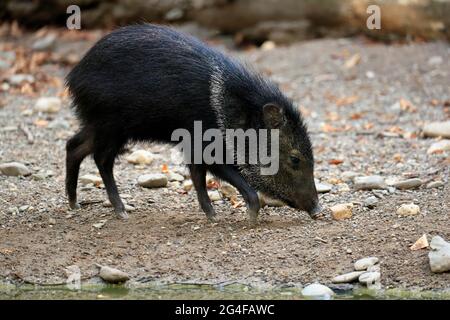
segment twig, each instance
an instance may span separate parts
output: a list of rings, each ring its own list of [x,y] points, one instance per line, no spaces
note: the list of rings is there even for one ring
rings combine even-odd
[[[34,142],[34,137],[33,135],[27,126],[23,124],[21,124],[20,123],[19,128],[25,135],[29,144],[33,144]]]

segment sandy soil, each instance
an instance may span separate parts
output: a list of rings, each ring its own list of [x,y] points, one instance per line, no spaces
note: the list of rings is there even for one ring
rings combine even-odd
[[[333,184],[332,192],[320,195],[325,206],[346,202],[354,202],[353,218],[336,222],[330,218],[313,222],[306,213],[286,208],[266,208],[262,210],[259,224],[255,229],[248,226],[243,208],[233,208],[228,200],[214,202],[219,217],[216,224],[208,223],[199,208],[194,191],[185,193],[179,184],[171,182],[170,187],[150,190],[139,187],[136,182],[138,175],[160,171],[163,164],[169,164],[169,170],[179,169],[170,163],[167,148],[150,145],[130,146],[135,149],[145,148],[162,156],[149,166],[134,166],[122,158],[117,161],[115,169],[120,191],[128,203],[136,208],[127,222],[116,219],[111,209],[102,205],[107,195],[101,187],[79,186],[79,198],[83,201],[81,210],[69,211],[63,189],[64,173],[65,141],[77,129],[77,123],[70,111],[68,99],[63,95],[63,109],[55,114],[28,113],[38,96],[62,94],[61,80],[71,67],[60,62],[71,53],[78,57],[99,35],[59,38],[54,53],[58,59],[44,61],[33,73],[36,79],[33,93],[19,87],[0,92],[0,162],[17,161],[24,163],[35,173],[42,173],[46,178],[0,176],[0,275],[4,280],[40,283],[57,283],[66,280],[65,267],[76,264],[81,268],[83,278],[96,276],[96,263],[117,267],[129,273],[133,280],[148,278],[172,281],[230,281],[308,284],[317,280],[327,285],[334,276],[352,270],[353,261],[363,257],[376,256],[381,260],[382,286],[427,289],[442,289],[450,287],[450,274],[432,274],[428,262],[428,249],[410,251],[409,246],[425,233],[429,239],[436,234],[450,241],[449,155],[445,153],[429,155],[426,151],[437,139],[424,139],[420,134],[423,123],[449,118],[449,108],[444,102],[450,100],[450,47],[443,43],[392,45],[374,44],[362,39],[316,40],[265,51],[258,49],[233,52],[278,82],[283,90],[301,106],[310,129],[315,150],[317,179]],[[365,175],[378,174],[388,178],[420,177],[424,182],[442,180],[445,186],[437,189],[421,188],[391,193],[376,191],[380,203],[372,210],[361,205],[373,191],[356,191],[351,182],[344,186],[342,173],[350,170]],[[4,37],[1,41],[4,50],[25,50],[27,58],[33,35],[26,34],[20,40]],[[401,204],[411,202],[420,205],[421,214],[401,218],[395,212]],[[91,158],[82,164],[81,175],[97,171]],[[394,105],[402,98],[411,102],[412,107],[399,108]],[[21,128],[25,124],[35,141],[30,144]],[[357,53],[361,61],[352,67],[349,61]],[[106,224],[99,230],[92,225],[106,219]]]

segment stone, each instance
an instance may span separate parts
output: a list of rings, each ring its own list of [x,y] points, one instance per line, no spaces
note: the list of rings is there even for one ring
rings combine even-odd
[[[435,188],[439,188],[444,186],[444,182],[439,180],[438,181],[434,181],[427,184],[426,188],[429,189]]]
[[[364,206],[370,209],[373,209],[377,204],[379,200],[378,199],[376,196],[370,196],[364,200]]]
[[[189,179],[184,181],[182,186],[185,191],[188,192],[192,189],[193,185],[193,184],[192,180]]]
[[[397,210],[397,214],[404,216],[415,215],[419,213],[420,213],[420,208],[419,206],[412,203],[408,203],[410,204],[402,204]]]
[[[430,243],[430,247],[432,250],[428,254],[431,271],[434,273],[440,273],[450,271],[450,243],[446,242],[442,237],[438,236],[434,236]]]
[[[138,177],[138,185],[139,185],[146,188],[158,188],[167,186],[168,182],[168,179],[166,175],[157,173],[155,174],[148,174],[142,175]]]
[[[307,287],[303,288],[301,292],[304,297],[307,297],[319,299],[321,298],[324,299],[330,299],[334,294],[333,290],[332,290],[326,286],[318,283],[314,283],[307,286]]]
[[[13,74],[15,75],[11,75],[8,79],[8,82],[12,85],[16,86],[20,85],[24,82],[33,83],[35,82],[35,79],[33,75],[29,74]]]
[[[376,257],[367,257],[357,260],[354,264],[354,269],[357,271],[367,270],[370,267],[378,263],[379,259]]]
[[[213,202],[221,200],[222,198],[220,194],[217,190],[210,190],[209,192],[208,190],[208,195],[211,201],[213,201]]]
[[[355,271],[353,272],[352,272],[340,275],[333,278],[332,281],[334,283],[349,283],[358,280],[359,276],[366,271]]]
[[[175,21],[180,19],[183,18],[184,14],[184,12],[182,9],[175,7],[168,11],[165,15],[165,19],[168,21]]]
[[[378,264],[371,266],[367,268],[367,271],[370,272],[381,272],[381,268],[379,264]]]
[[[360,283],[364,284],[369,287],[369,286],[374,285],[379,282],[381,277],[381,273],[379,272],[365,272],[361,274],[358,279]]]
[[[168,176],[168,180],[171,181],[176,181],[180,182],[184,181],[184,176],[178,173],[174,172],[170,172],[166,175]]]
[[[450,120],[442,122],[435,122],[429,123],[424,126],[423,131],[424,135],[428,137],[437,137],[450,138]]]
[[[105,218],[104,220],[100,220],[98,223],[94,223],[92,226],[97,229],[101,229],[106,223],[107,221]]]
[[[56,38],[56,35],[54,34],[49,34],[37,40],[32,44],[32,49],[36,51],[42,51],[50,49],[54,46]]]
[[[101,266],[99,274],[100,278],[109,283],[121,283],[126,281],[129,280],[129,275],[124,272],[120,270],[106,266]]]
[[[151,164],[154,158],[153,154],[151,152],[144,150],[137,150],[132,153],[126,157],[126,159],[129,163],[136,164]]]
[[[354,179],[354,184],[356,189],[359,190],[363,190],[382,189],[386,189],[387,187],[383,177],[376,175],[372,176],[368,176],[356,177]]]
[[[434,143],[428,148],[427,153],[428,154],[442,153],[442,152],[446,151],[450,151],[450,140],[448,139],[444,139]]]
[[[429,245],[426,234],[424,234],[409,248],[414,251],[417,250],[419,250],[425,248],[427,248]]]
[[[261,50],[265,51],[269,51],[275,48],[276,46],[275,42],[269,40],[267,41],[266,41],[262,44],[260,48],[261,48]]]
[[[330,208],[332,217],[336,220],[341,220],[350,218],[352,215],[353,203],[345,203],[341,204],[338,204],[331,207]]]
[[[326,193],[331,191],[332,187],[333,186],[323,183],[317,183],[315,184],[317,192],[320,193]]]
[[[42,97],[37,100],[37,101],[34,109],[39,112],[50,113],[58,113],[61,108],[62,103],[60,98],[56,97]]]
[[[361,176],[360,175],[360,173],[352,171],[346,171],[341,174],[341,179],[344,181],[353,181],[355,177]]]
[[[404,190],[407,189],[411,189],[419,187],[422,185],[422,180],[417,178],[412,178],[414,179],[409,179],[396,182],[393,185],[395,188]]]
[[[81,183],[86,185],[91,183],[95,185],[98,185],[102,183],[102,178],[96,175],[90,174],[86,174],[88,175],[84,175],[79,178],[80,182]]]
[[[0,171],[3,175],[12,176],[27,176],[31,174],[30,168],[29,170],[28,167],[21,163],[17,162],[8,162],[10,163],[6,163],[0,164]]]

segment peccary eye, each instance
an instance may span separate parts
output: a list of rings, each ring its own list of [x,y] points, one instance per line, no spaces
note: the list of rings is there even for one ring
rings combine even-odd
[[[294,166],[298,166],[300,163],[300,158],[294,156],[290,156],[290,159],[292,163]]]

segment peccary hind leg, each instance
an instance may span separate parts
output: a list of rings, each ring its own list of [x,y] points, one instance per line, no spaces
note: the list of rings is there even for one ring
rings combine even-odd
[[[70,139],[69,139],[66,145],[66,193],[68,197],[69,201],[69,205],[71,209],[77,209],[81,207],[77,202],[77,182],[81,163],[85,157],[92,153],[92,141],[90,137],[87,129],[83,129]]]
[[[260,204],[258,196],[255,190],[249,185],[238,171],[232,166],[221,165],[211,167],[211,172],[220,178],[228,182],[232,185],[237,188],[242,195],[247,205],[247,211],[250,223],[252,224],[256,224],[258,215],[260,208]]]
[[[109,148],[104,145],[101,148],[94,151],[94,159],[106,188],[107,194],[116,214],[121,218],[128,219],[128,215],[126,212],[125,207],[120,197],[116,183],[113,175],[113,171],[114,161],[121,147],[117,145],[113,147],[109,146]]]
[[[209,221],[213,221],[216,214],[214,210],[207,192],[206,181],[206,170],[205,166],[192,164],[189,167],[193,184],[196,190],[199,203],[202,209],[205,213]]]

